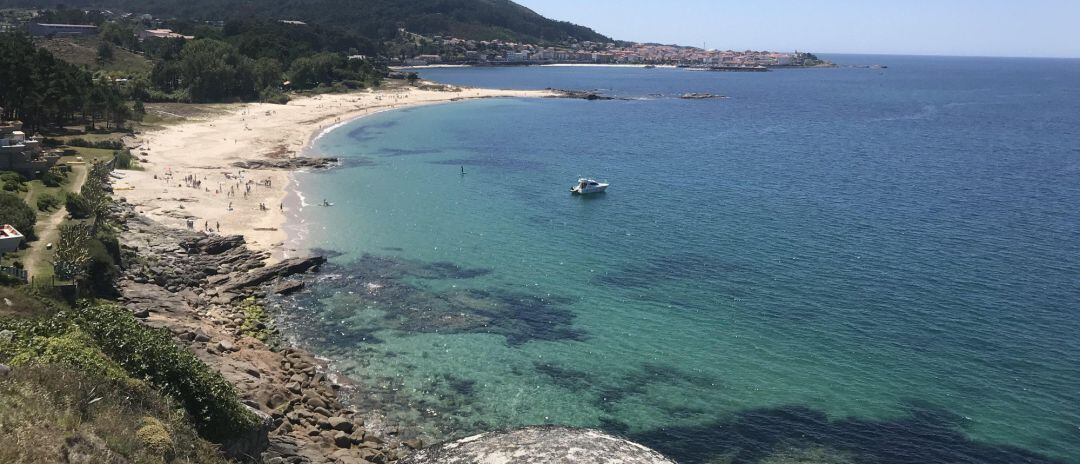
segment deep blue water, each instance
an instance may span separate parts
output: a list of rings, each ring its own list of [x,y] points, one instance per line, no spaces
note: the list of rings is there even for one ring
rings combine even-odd
[[[423,78],[479,87],[595,89],[626,101],[500,100],[471,101],[385,113],[356,121],[321,138],[317,150],[350,159],[342,169],[297,175],[297,187],[307,199],[335,201],[335,208],[303,208],[296,238],[302,245],[337,252],[327,275],[282,318],[295,335],[362,383],[357,402],[438,440],[493,428],[550,423],[606,428],[690,463],[725,462],[1080,462],[1080,60],[1061,60],[830,56],[840,62],[888,64],[889,69],[806,69],[747,74],[613,68],[440,69],[424,71]],[[611,191],[596,198],[571,198],[566,189],[581,175],[611,181]],[[722,93],[727,99],[681,100],[684,92]]]

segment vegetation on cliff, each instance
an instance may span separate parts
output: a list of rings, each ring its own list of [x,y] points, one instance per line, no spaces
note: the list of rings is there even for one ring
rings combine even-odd
[[[73,308],[66,308],[42,317],[0,319],[0,331],[6,330],[9,335],[0,340],[0,362],[14,366],[51,365],[134,385],[142,382],[154,387],[183,407],[201,434],[212,441],[223,441],[243,434],[257,425],[256,417],[241,404],[232,386],[188,351],[175,344],[168,333],[143,326],[126,309],[110,304],[80,304]]]

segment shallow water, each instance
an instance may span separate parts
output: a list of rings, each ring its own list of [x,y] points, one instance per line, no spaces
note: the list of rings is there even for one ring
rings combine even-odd
[[[836,57],[856,63],[886,62],[888,70],[845,69],[791,70],[760,74],[605,68],[437,69],[423,74],[434,80],[487,87],[596,89],[628,100],[476,100],[379,114],[344,126],[320,139],[316,150],[352,160],[339,170],[297,174],[297,187],[310,204],[327,197],[336,207],[304,207],[293,227],[295,242],[337,255],[312,292],[291,299],[282,323],[304,343],[328,357],[370,391],[356,400],[438,440],[493,428],[545,423],[598,427],[629,436],[685,462],[772,462],[813,457],[829,462],[1080,462],[1080,230],[1080,61],[888,57]],[[581,175],[611,181],[610,192],[591,198],[571,197],[566,190]],[[681,100],[686,91],[728,95],[729,99]]]

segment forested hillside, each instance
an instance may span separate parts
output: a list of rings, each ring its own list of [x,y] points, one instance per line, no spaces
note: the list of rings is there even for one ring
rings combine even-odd
[[[289,19],[342,28],[372,39],[392,38],[400,25],[413,32],[429,35],[441,34],[464,38],[513,40],[532,43],[555,42],[571,39],[597,41],[611,40],[588,28],[567,22],[551,20],[509,0],[0,0],[0,6],[21,6],[54,7],[58,5],[79,8],[99,7],[118,9],[131,12],[145,12],[164,17],[197,20],[223,20],[239,18]]]

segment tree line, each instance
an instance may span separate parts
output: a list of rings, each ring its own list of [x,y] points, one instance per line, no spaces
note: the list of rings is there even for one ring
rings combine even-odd
[[[47,51],[38,49],[30,38],[20,33],[1,33],[0,38],[0,105],[3,109],[0,118],[21,120],[28,129],[33,130],[46,125],[60,126],[78,119],[90,120],[93,125],[100,119],[109,124],[122,124],[130,115],[124,96],[114,84],[102,79],[95,80],[91,74],[76,66],[60,60]]]

